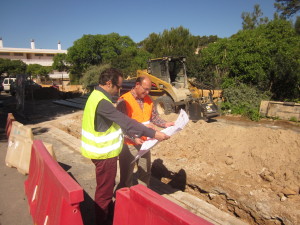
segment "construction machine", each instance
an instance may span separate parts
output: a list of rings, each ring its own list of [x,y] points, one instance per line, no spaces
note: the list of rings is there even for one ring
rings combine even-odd
[[[148,68],[145,70],[137,70],[137,77],[146,75],[152,80],[152,87],[149,94],[153,99],[159,114],[168,114],[176,111],[180,108],[184,108],[187,112],[191,120],[196,121],[201,119],[208,120],[219,115],[218,108],[213,99],[215,97],[220,97],[221,92],[216,93],[209,87],[188,79],[186,72],[186,57],[161,57],[163,58],[148,59]],[[133,79],[129,80],[124,80],[121,92],[122,94],[132,88],[134,85]]]

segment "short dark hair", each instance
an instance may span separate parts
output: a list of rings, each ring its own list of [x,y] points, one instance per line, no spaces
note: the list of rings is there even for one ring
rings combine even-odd
[[[114,68],[110,68],[105,70],[100,74],[99,80],[99,84],[101,85],[105,85],[109,80],[111,80],[113,85],[118,85],[119,77],[122,77],[123,79],[123,74],[118,70]]]

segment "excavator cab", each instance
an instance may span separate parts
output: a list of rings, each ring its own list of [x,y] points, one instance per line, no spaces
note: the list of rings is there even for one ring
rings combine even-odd
[[[148,62],[148,73],[153,75],[160,79],[177,87],[188,88],[187,83],[186,67],[185,64],[186,58],[184,57],[162,57],[164,58],[150,59]]]

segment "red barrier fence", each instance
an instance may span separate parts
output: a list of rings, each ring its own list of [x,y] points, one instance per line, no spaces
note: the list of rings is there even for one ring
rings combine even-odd
[[[79,206],[79,203],[83,201],[83,190],[78,183],[77,184],[50,155],[41,140],[34,140],[32,148],[28,180],[24,182],[25,187],[25,191],[28,201],[30,209],[30,213],[33,219],[35,225],[82,225],[83,223]]]
[[[12,126],[12,122],[16,120],[15,119],[12,113],[8,113],[6,124],[6,128],[5,129],[6,133],[6,137],[9,138],[10,133]]]
[[[181,207],[172,202],[149,189],[143,185],[139,184],[130,188],[124,188],[117,191],[114,218],[113,225],[132,225],[136,224],[141,225],[183,225],[211,225],[211,223]]]

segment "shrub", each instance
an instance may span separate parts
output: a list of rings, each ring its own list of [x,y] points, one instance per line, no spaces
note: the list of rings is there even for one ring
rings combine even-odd
[[[83,75],[84,76],[80,79],[80,83],[84,86],[82,87],[86,88],[90,85],[95,85],[99,83],[99,75],[106,69],[110,68],[110,65],[108,64],[102,64],[100,65],[90,66]]]
[[[261,100],[270,100],[270,94],[268,93],[262,92],[255,88],[242,83],[227,81],[226,86],[223,90],[223,94],[226,101],[222,104],[222,110],[226,111],[230,110],[232,114],[237,114],[248,117],[252,120],[257,121],[260,119],[259,110]]]
[[[296,117],[295,118],[294,116],[290,118],[290,121],[295,122],[297,122],[298,121]]]

